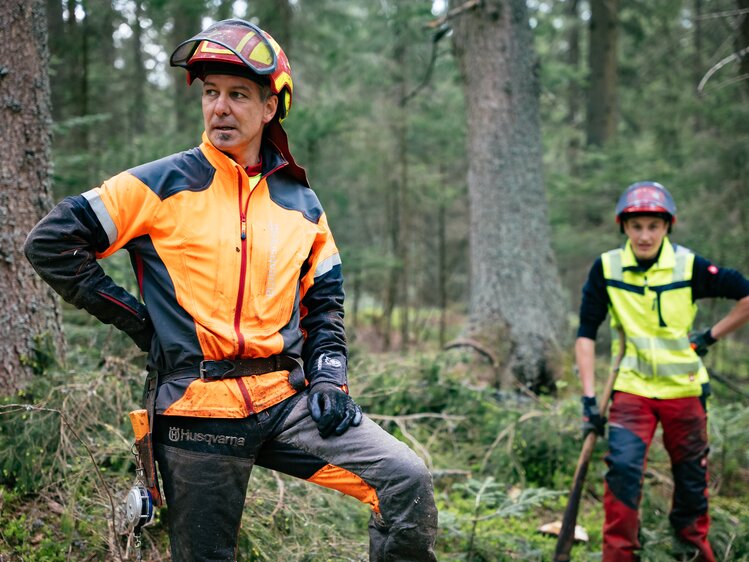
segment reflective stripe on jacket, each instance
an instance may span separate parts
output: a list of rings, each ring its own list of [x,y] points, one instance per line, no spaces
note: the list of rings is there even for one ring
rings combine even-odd
[[[702,384],[708,382],[708,374],[696,353],[691,349],[688,336],[698,308],[693,301],[690,281],[693,269],[694,255],[690,250],[671,243],[665,237],[658,260],[646,271],[638,271],[638,264],[629,242],[624,247],[604,253],[601,257],[607,292],[609,296],[612,332],[621,326],[626,336],[626,349],[614,389],[652,398],[677,398],[701,395]],[[618,354],[619,339],[612,337],[612,357]]]
[[[202,359],[247,358],[284,354],[304,360],[306,379],[345,385],[347,348],[343,324],[343,294],[340,258],[323,210],[312,189],[283,172],[287,163],[271,143],[262,146],[263,177],[251,181],[242,167],[214,147],[204,134],[201,146],[123,172],[81,196],[65,198],[29,235],[25,250],[36,270],[64,299],[123,330],[149,352],[149,368],[165,373],[198,364]],[[242,417],[270,406],[295,392],[281,372],[207,383],[190,377],[159,386],[156,413],[216,417]],[[123,248],[129,251],[145,306],[106,276],[96,261]]]

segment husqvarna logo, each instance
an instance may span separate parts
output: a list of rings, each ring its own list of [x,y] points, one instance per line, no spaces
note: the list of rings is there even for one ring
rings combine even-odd
[[[209,433],[194,432],[190,430],[170,427],[168,435],[169,440],[174,443],[186,441],[193,442],[202,442],[211,445],[217,444],[241,447],[245,446],[245,438],[241,437],[226,435],[220,435]]]
[[[179,440],[179,429],[174,427],[170,427],[169,434],[169,440],[173,442],[178,442]]]

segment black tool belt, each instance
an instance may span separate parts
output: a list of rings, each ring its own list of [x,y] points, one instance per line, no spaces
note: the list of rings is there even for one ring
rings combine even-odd
[[[285,370],[289,372],[289,382],[297,391],[305,388],[305,379],[301,360],[284,355],[275,355],[267,358],[254,358],[234,360],[225,359],[221,360],[203,360],[199,364],[164,373],[158,373],[158,383],[162,384],[177,379],[188,378],[192,375],[205,381],[210,381],[258,375]]]

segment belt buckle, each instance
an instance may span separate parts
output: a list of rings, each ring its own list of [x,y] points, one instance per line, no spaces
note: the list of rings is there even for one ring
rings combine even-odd
[[[202,381],[207,381],[222,380],[228,375],[235,371],[236,367],[235,363],[233,361],[224,359],[219,361],[209,360],[202,360],[199,365],[199,374]],[[227,367],[219,374],[211,374],[209,371],[208,364],[212,364],[215,370],[217,366],[220,372],[221,367]]]

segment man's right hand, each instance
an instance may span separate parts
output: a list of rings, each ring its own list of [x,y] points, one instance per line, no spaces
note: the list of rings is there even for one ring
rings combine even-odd
[[[583,440],[592,431],[603,437],[605,434],[605,427],[607,419],[601,415],[595,396],[583,396],[581,400],[582,404],[582,417],[583,421],[582,428]]]

